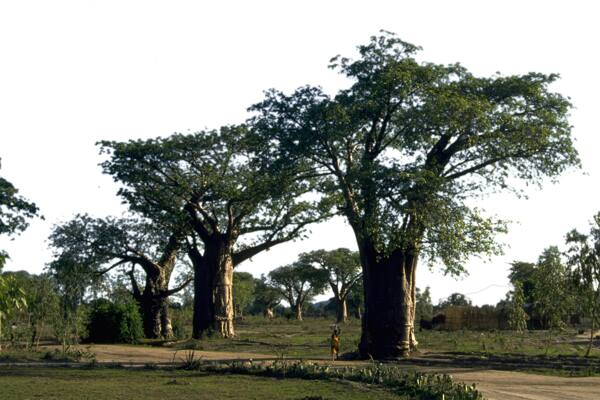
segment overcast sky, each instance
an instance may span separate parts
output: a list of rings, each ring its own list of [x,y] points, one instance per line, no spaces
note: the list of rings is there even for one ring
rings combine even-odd
[[[570,97],[575,106],[570,118],[584,170],[566,173],[558,183],[528,190],[529,199],[517,199],[510,195],[494,195],[478,204],[490,213],[513,221],[509,234],[498,239],[507,244],[504,255],[485,262],[475,258],[468,263],[469,276],[456,279],[419,267],[417,286],[430,286],[434,302],[456,291],[468,294],[476,304],[495,303],[510,289],[507,278],[508,263],[514,260],[534,261],[547,245],[563,245],[565,233],[575,226],[585,230],[593,214],[600,210],[598,144],[599,84],[600,58],[598,51],[600,7],[593,1],[266,1],[21,1],[0,1],[0,174],[40,207],[45,219],[32,221],[30,228],[12,241],[1,237],[0,246],[12,256],[5,269],[40,272],[51,257],[46,240],[52,224],[69,219],[76,212],[87,212],[96,216],[119,215],[123,210],[110,177],[102,176],[95,142],[102,139],[123,140],[161,136],[240,122],[247,118],[246,107],[261,99],[263,90],[274,87],[288,92],[303,84],[319,85],[332,94],[346,83],[326,66],[333,55],[355,55],[354,48],[382,29],[397,33],[401,39],[424,47],[419,59],[440,63],[460,62],[477,75],[557,72],[563,78],[551,88]],[[281,245],[239,267],[256,275],[294,260],[299,252],[321,248],[356,247],[349,229],[342,218],[313,227],[310,240]]]

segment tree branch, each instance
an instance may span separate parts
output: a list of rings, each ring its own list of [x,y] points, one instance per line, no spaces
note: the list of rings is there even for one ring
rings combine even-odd
[[[195,279],[189,278],[185,281],[179,286],[175,288],[170,289],[160,292],[160,296],[164,298],[172,295],[182,290]]]

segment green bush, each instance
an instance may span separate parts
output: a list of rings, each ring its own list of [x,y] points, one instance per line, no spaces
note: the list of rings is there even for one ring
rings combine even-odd
[[[121,303],[114,303],[105,299],[98,299],[91,303],[91,308],[88,326],[88,341],[96,343],[138,343],[144,336],[143,327],[137,304],[133,302]]]
[[[408,371],[403,367],[378,364],[356,367],[335,367],[310,363],[296,362],[288,362],[284,360],[268,364],[235,361],[230,363],[214,364],[205,364],[199,361],[194,367],[199,370],[205,370],[212,373],[241,374],[281,378],[292,378],[312,380],[341,380],[358,382],[381,386],[392,390],[402,396],[406,396],[411,399],[426,400],[484,400],[483,395],[476,389],[475,385],[468,385],[454,382],[450,376],[445,374],[437,374]]]

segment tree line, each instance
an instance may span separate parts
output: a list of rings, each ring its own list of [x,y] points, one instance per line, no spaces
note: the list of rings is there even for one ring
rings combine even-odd
[[[148,337],[169,336],[167,297],[183,289],[192,279],[172,288],[169,281],[177,263],[189,262],[192,269],[194,296],[193,338],[200,338],[212,331],[226,337],[234,336],[233,270],[244,261],[279,244],[306,237],[309,226],[342,214],[355,236],[360,264],[364,303],[359,353],[364,357],[385,358],[405,356],[417,346],[414,325],[416,301],[416,269],[419,261],[442,266],[448,274],[460,274],[465,259],[474,254],[495,254],[501,251],[494,234],[506,231],[506,224],[472,205],[472,200],[499,190],[519,191],[519,182],[538,184],[580,164],[567,117],[571,106],[568,99],[548,88],[559,76],[531,73],[522,75],[477,77],[460,64],[446,65],[417,61],[418,48],[385,31],[358,48],[358,59],[335,56],[328,66],[345,76],[349,85],[331,96],[318,87],[304,86],[289,94],[272,89],[265,92],[264,99],[248,108],[252,116],[243,124],[156,139],[99,142],[103,170],[119,185],[118,194],[129,211],[126,217],[95,218],[83,213],[55,227],[49,240],[55,255],[48,268],[54,275],[74,270],[88,273],[83,280],[90,283],[117,268],[129,277],[131,291],[142,309],[145,331]],[[309,292],[290,290],[288,299],[300,313],[299,303]],[[334,295],[342,299],[343,286]],[[305,262],[288,267],[304,268]]]

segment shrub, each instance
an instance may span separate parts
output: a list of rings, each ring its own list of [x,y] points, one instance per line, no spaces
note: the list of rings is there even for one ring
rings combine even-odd
[[[101,343],[138,343],[144,336],[142,322],[137,305],[133,302],[121,303],[113,303],[105,299],[100,299],[92,302],[90,316],[88,324],[88,330],[89,334],[88,339],[90,342]]]

